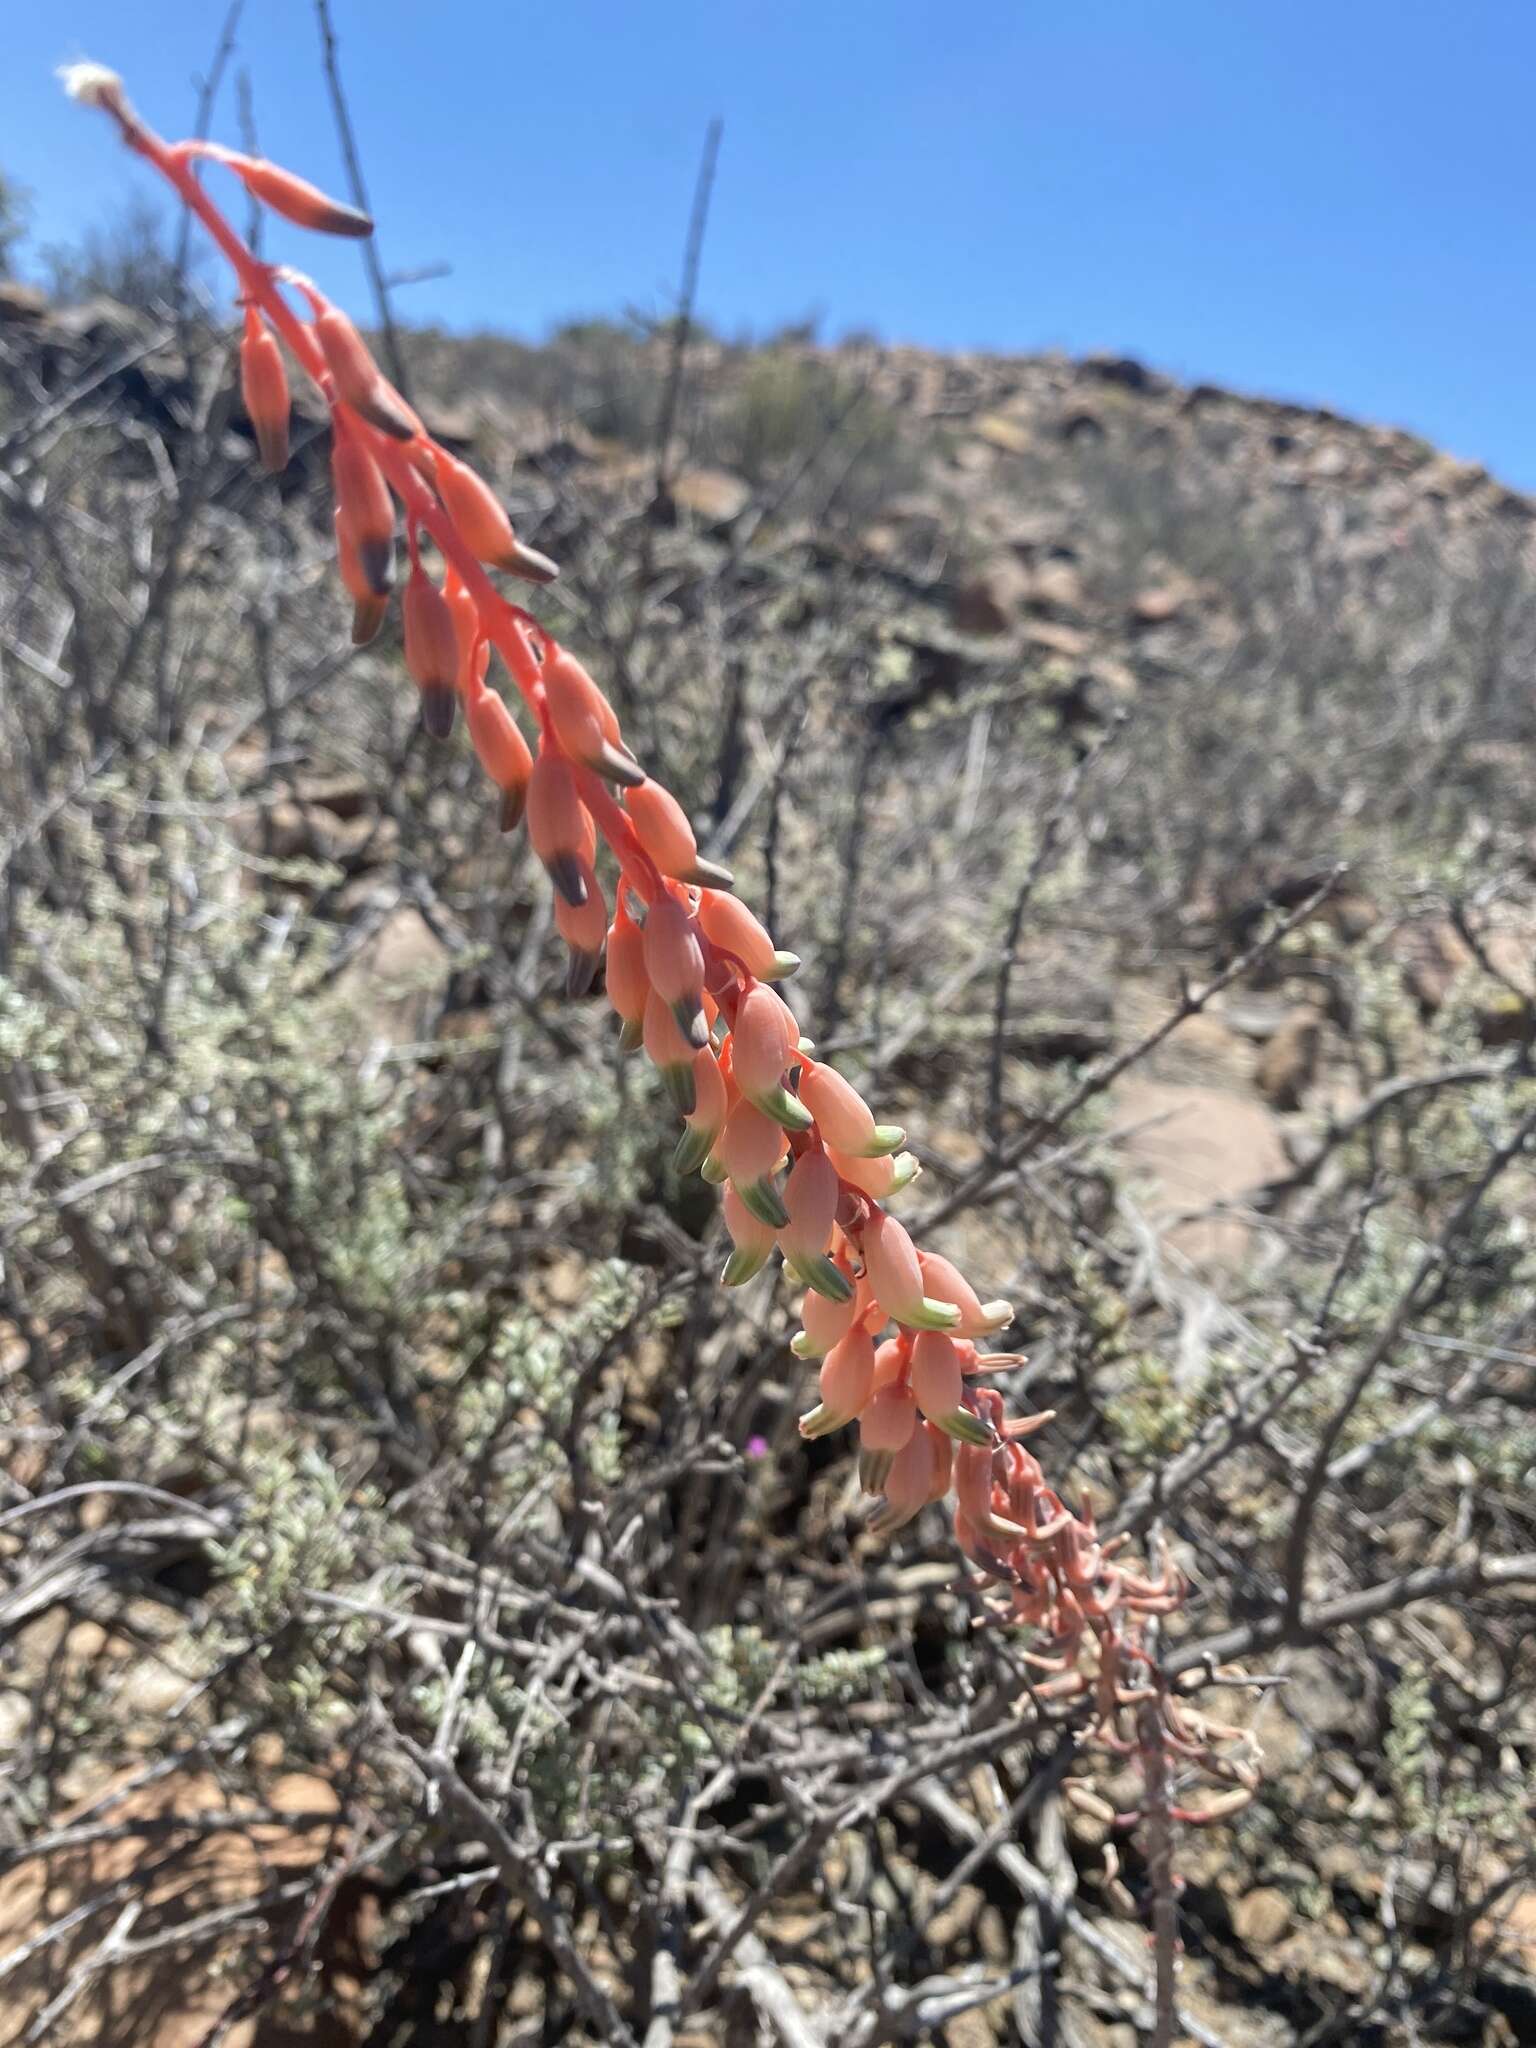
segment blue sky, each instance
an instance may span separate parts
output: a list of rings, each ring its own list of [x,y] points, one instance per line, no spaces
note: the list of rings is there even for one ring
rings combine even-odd
[[[666,305],[675,283],[695,167],[708,118],[726,122],[700,309],[731,334],[819,312],[829,335],[855,326],[932,346],[1130,351],[1179,376],[1310,401],[1411,428],[1536,490],[1536,155],[1528,145],[1536,87],[1536,8],[1527,0],[1074,0],[911,4],[911,0],[538,0],[333,0],[386,265],[452,264],[452,276],[402,295],[410,318],[535,335],[569,315]],[[122,69],[140,109],[166,134],[184,131],[226,0],[10,0],[0,167],[33,190],[36,239],[67,239],[110,212],[145,175],[127,165],[103,122],[65,104],[50,77],[56,63],[86,54]],[[264,149],[321,182],[341,188],[309,0],[247,0],[241,34]],[[302,259],[327,287],[362,302],[356,250],[307,242]],[[215,132],[235,141],[233,94],[226,91]]]

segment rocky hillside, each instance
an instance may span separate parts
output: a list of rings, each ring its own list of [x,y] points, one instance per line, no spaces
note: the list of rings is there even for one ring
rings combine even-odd
[[[806,1389],[782,1287],[724,1292],[714,1198],[672,1175],[666,1105],[613,1047],[603,1002],[566,1002],[543,882],[496,824],[463,747],[424,743],[392,633],[355,652],[331,566],[324,421],[302,413],[283,480],[255,477],[222,333],[0,291],[0,1563],[2,2041],[604,2042],[849,2041],[1130,2048],[1149,2033],[1146,1842],[1061,1793],[1070,1771],[1126,1807],[1135,1775],[1043,1705],[1019,1630],[986,1628],[939,1513],[877,1544],[843,1439],[798,1440]],[[791,991],[808,1029],[907,1124],[925,1170],[905,1212],[1019,1309],[1016,1346],[1052,1483],[1144,1547],[1162,1530],[1190,1586],[1165,1647],[1265,1752],[1261,1795],[1232,1826],[1178,1829],[1187,2034],[1205,2043],[1511,2044],[1536,2037],[1533,1658],[1536,1008],[1536,570],[1530,502],[1402,433],[1162,378],[1135,363],[693,340],[667,446],[655,435],[674,337],[588,322],[543,344],[410,334],[405,374],[434,432],[475,457],[563,578],[535,603],[604,678],[634,738],[804,966]]]

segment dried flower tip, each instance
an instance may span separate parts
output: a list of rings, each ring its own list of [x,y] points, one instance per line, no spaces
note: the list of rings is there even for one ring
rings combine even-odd
[[[352,320],[339,308],[327,303],[314,315],[313,326],[339,397],[373,426],[393,438],[410,442],[420,430],[420,423],[383,376]]]
[[[253,196],[283,217],[308,230],[361,239],[373,233],[373,222],[367,215],[328,197],[314,185],[262,159],[231,156],[228,160]]]
[[[68,97],[81,104],[93,106],[114,113],[126,108],[122,77],[107,67],[91,62],[83,61],[60,66],[56,73]]]
[[[537,585],[546,585],[559,579],[560,569],[553,559],[515,539],[512,547],[499,565],[509,572]]]
[[[584,900],[580,906],[574,906],[557,894],[554,906],[555,923],[571,952],[566,992],[574,999],[584,996],[590,989],[602,957],[608,922],[607,909],[591,863],[583,863]]]
[[[264,469],[274,474],[287,466],[289,451],[290,396],[281,350],[253,307],[247,306],[240,355],[242,395]]]
[[[865,1495],[877,1497],[884,1493],[897,1453],[886,1449],[873,1450],[861,1445],[856,1462],[860,1489]],[[864,1426],[864,1418],[860,1420],[861,1433]]]
[[[422,726],[429,736],[440,741],[448,739],[452,735],[457,705],[457,694],[451,685],[437,684],[420,685],[420,714]]]

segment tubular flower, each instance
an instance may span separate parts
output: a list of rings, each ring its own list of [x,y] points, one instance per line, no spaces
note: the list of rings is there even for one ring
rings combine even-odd
[[[926,1290],[932,1298],[951,1303],[960,1311],[960,1318],[954,1327],[954,1334],[968,1339],[993,1333],[1007,1326],[1013,1319],[1012,1304],[1001,1299],[983,1303],[955,1266],[946,1258],[936,1253],[920,1251],[918,1256]]]
[[[245,308],[244,331],[240,353],[242,394],[264,469],[276,474],[287,467],[289,451],[290,395],[279,345],[252,305]]]
[[[388,609],[388,596],[377,593],[364,573],[352,535],[338,510],[333,516],[337,547],[339,570],[344,584],[353,600],[352,644],[356,646],[366,645],[375,638],[382,625]]]
[[[621,891],[608,937],[606,977],[606,990],[610,1004],[621,1022],[620,1047],[628,1053],[641,1044],[646,1007],[651,991],[643,960],[643,935],[625,907]]]
[[[754,983],[741,995],[731,1033],[734,1076],[743,1096],[790,1131],[809,1131],[813,1121],[810,1111],[783,1086],[784,1074],[798,1043],[798,1028],[786,1005],[767,987]]]
[[[468,465],[439,448],[434,451],[434,477],[442,504],[478,560],[539,585],[556,580],[559,568],[545,556],[518,541],[505,509],[490,488]]]
[[[379,465],[360,438],[338,426],[333,434],[331,465],[338,520],[346,530],[364,579],[373,594],[387,599],[393,583],[394,512],[389,489]]]
[[[419,561],[413,562],[403,601],[404,645],[406,664],[421,693],[421,714],[424,727],[434,738],[445,739],[451,733],[457,701],[458,645],[452,612],[445,597],[424,571]]]
[[[757,980],[766,982],[786,978],[799,967],[799,956],[775,948],[770,936],[752,912],[736,897],[717,887],[702,888],[696,914],[702,930],[718,951],[735,959]],[[654,847],[646,846],[656,859]],[[633,800],[628,805],[634,815]]]
[[[704,959],[694,919],[680,899],[667,891],[649,906],[644,929],[644,962],[653,989],[671,1007],[681,1032],[698,1048],[705,1044],[708,1034],[702,1006],[705,971]]]
[[[718,1159],[739,1199],[775,1231],[783,1230],[791,1221],[773,1178],[786,1152],[786,1138],[781,1127],[744,1099],[730,1111],[716,1151]]]
[[[558,895],[576,909],[586,901],[588,875],[595,856],[596,839],[594,822],[579,797],[569,763],[555,748],[541,741],[528,786],[527,813],[529,832],[534,850],[547,871]]]
[[[856,1088],[814,1057],[793,1016],[767,985],[799,964],[730,893],[729,872],[700,857],[694,829],[675,797],[640,772],[600,686],[546,629],[506,604],[481,566],[542,583],[556,566],[518,541],[502,505],[475,472],[437,443],[383,378],[352,322],[305,284],[314,320],[296,319],[274,271],[242,244],[197,177],[194,159],[223,162],[265,206],[302,226],[344,236],[370,233],[370,220],[275,165],[203,142],[166,145],[133,111],[115,74],[84,64],[66,71],[67,89],[114,120],[128,145],[160,171],[232,259],[245,312],[240,379],[263,463],[279,468],[286,453],[289,381],[279,345],[329,401],[338,560],[359,645],[379,631],[393,584],[396,499],[404,510],[413,563],[404,598],[406,656],[429,729],[446,732],[461,694],[473,750],[500,793],[504,827],[526,812],[532,844],[556,888],[556,923],[571,949],[572,990],[589,986],[607,941],[607,992],[627,1045],[642,1043],[685,1123],[676,1164],[725,1183],[723,1213],[734,1247],[723,1278],[740,1285],[781,1249],[788,1272],[806,1288],[795,1355],[820,1361],[818,1403],[799,1424],[807,1438],[860,1422],[860,1480],[884,1493],[872,1527],[886,1535],[953,1488],[955,1536],[1010,1620],[1027,1629],[1041,1696],[1091,1705],[1087,1736],[1119,1755],[1137,1750],[1151,1714],[1157,1741],[1221,1790],[1199,1807],[1169,1806],[1172,1819],[1204,1825],[1252,1796],[1254,1767],[1222,1746],[1234,1738],[1156,1673],[1151,1622],[1182,1604],[1185,1583],[1163,1548],[1140,1568],[1098,1535],[1091,1506],[1068,1507],[1022,1441],[1051,1421],[1049,1412],[1007,1419],[1000,1394],[968,1378],[1010,1360],[976,1355],[975,1343],[1011,1319],[1007,1302],[983,1299],[946,1258],[918,1250],[884,1206],[917,1172],[899,1127],[879,1124]],[[505,702],[483,681],[494,645],[541,731],[535,759]],[[619,900],[610,925],[595,871],[599,831],[620,864]],[[417,532],[426,531],[449,567],[440,592],[416,560]]]
[[[643,781],[643,771],[623,743],[618,720],[604,695],[580,662],[563,649],[552,650],[540,672],[549,713],[557,739],[567,755],[621,786],[631,787]]]
[[[898,1126],[877,1126],[872,1112],[852,1085],[828,1066],[808,1060],[801,1075],[800,1093],[828,1144],[841,1153],[860,1158],[871,1158],[898,1152],[905,1140],[905,1132]]]
[[[400,441],[411,441],[420,430],[420,423],[384,378],[355,325],[342,310],[324,301],[315,312],[313,324],[339,397],[372,426]]]
[[[696,837],[683,809],[669,792],[656,782],[643,778],[626,792],[625,803],[640,842],[662,874],[686,883],[707,883],[719,889],[730,889],[732,879],[730,871],[700,857]]]
[[[819,1376],[820,1403],[800,1419],[800,1434],[809,1438],[827,1434],[855,1419],[872,1397],[875,1367],[875,1350],[872,1338],[862,1328],[855,1328],[828,1352],[821,1365]]]
[[[779,1236],[786,1269],[800,1283],[835,1303],[852,1303],[855,1291],[849,1279],[828,1255],[840,1193],[838,1176],[823,1152],[807,1149],[799,1155],[787,1178],[783,1192],[783,1203],[788,1219]]]
[[[950,1304],[931,1300],[924,1296],[921,1271],[909,1234],[897,1220],[878,1209],[872,1213],[863,1233],[863,1249],[871,1287],[876,1301],[894,1321],[916,1330],[951,1330],[959,1320],[959,1311]]]

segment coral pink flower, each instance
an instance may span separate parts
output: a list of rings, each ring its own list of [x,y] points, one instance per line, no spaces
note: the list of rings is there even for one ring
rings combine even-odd
[[[609,1001],[621,1021],[621,1048],[630,1052],[641,1043],[646,1006],[651,990],[644,966],[642,933],[625,908],[621,891],[607,945],[606,989]]]
[[[850,1281],[828,1255],[840,1192],[837,1174],[821,1151],[806,1149],[791,1168],[782,1195],[788,1221],[779,1238],[785,1266],[797,1281],[834,1301],[852,1303],[854,1291]]]
[[[262,159],[230,155],[227,159],[255,198],[272,210],[297,225],[313,231],[354,238],[368,237],[373,231],[373,222],[366,214],[334,200],[311,183]]]
[[[894,1321],[917,1330],[950,1330],[958,1320],[960,1312],[950,1304],[928,1300],[923,1293],[921,1270],[909,1234],[895,1218],[877,1210],[872,1213],[863,1232],[863,1252],[874,1298]]]
[[[800,964],[797,954],[775,949],[772,939],[753,913],[736,897],[720,889],[703,888],[696,913],[701,927],[716,948],[733,957],[758,981],[782,979],[793,973]],[[654,859],[656,851],[648,845]]]
[[[356,646],[368,645],[377,634],[387,614],[389,596],[377,594],[364,573],[351,534],[338,509],[333,516],[339,568],[343,583],[353,600],[352,644]]]
[[[643,781],[643,772],[622,741],[618,720],[607,700],[584,666],[564,649],[552,649],[540,672],[549,713],[558,741],[567,754],[614,782],[629,787]]]
[[[505,832],[514,830],[522,818],[533,768],[533,757],[509,707],[497,692],[483,687],[467,696],[466,722],[471,742],[484,769],[501,793],[500,827]]]
[[[933,1252],[919,1252],[919,1261],[927,1293],[933,1298],[951,1303],[960,1310],[960,1319],[955,1328],[955,1335],[972,1338],[992,1333],[1007,1326],[1012,1320],[1012,1304],[1000,1299],[982,1303],[971,1286],[947,1258]]]
[[[841,1177],[877,1200],[885,1200],[900,1192],[917,1178],[920,1168],[915,1156],[909,1152],[865,1158],[847,1154],[828,1145],[828,1154]]]
[[[672,1010],[652,988],[647,996],[642,1027],[642,1042],[647,1055],[658,1070],[675,1107],[685,1117],[695,1109],[694,1060],[698,1049],[681,1031]]]
[[[276,474],[287,466],[289,450],[290,394],[280,348],[252,306],[246,306],[240,357],[242,394],[264,468]]]
[[[382,470],[355,434],[344,429],[338,416],[333,418],[332,475],[338,519],[345,528],[368,587],[376,596],[387,597],[392,586],[394,517],[393,504]]]
[[[339,397],[370,424],[396,439],[410,442],[420,430],[420,422],[383,377],[354,323],[338,308],[326,302],[317,309],[313,324]]]
[[[681,806],[665,788],[652,780],[644,780],[626,792],[625,803],[640,842],[663,875],[689,883],[707,882],[728,889],[732,879],[729,871],[700,857],[693,829]]]
[[[964,1404],[963,1356],[960,1349],[946,1334],[926,1330],[918,1335],[913,1345],[911,1382],[914,1395],[925,1417],[946,1434],[963,1441],[981,1444],[990,1442],[990,1431]]]
[[[728,1117],[729,1099],[718,1061],[710,1048],[706,1047],[694,1053],[692,1064],[694,1107],[685,1119],[686,1127],[674,1153],[674,1168],[681,1174],[691,1173],[699,1168],[715,1149]]]
[[[802,1073],[800,1091],[828,1146],[857,1157],[873,1157],[896,1152],[904,1142],[905,1134],[899,1126],[878,1126],[866,1102],[850,1084],[830,1067],[808,1060]]]
[[[474,554],[489,565],[539,584],[554,581],[559,573],[554,562],[520,542],[500,501],[474,470],[441,448],[434,448],[433,477],[442,503]]]
[[[869,1401],[873,1385],[875,1357],[873,1341],[861,1328],[855,1328],[828,1352],[821,1365],[819,1377],[820,1403],[800,1419],[800,1433],[808,1438],[827,1434],[854,1419]]]
[[[847,1296],[840,1301],[816,1291],[807,1291],[801,1305],[802,1329],[792,1341],[791,1348],[795,1355],[808,1360],[822,1357],[847,1335],[868,1305],[868,1296],[861,1283],[853,1283],[845,1269],[839,1265],[839,1270],[850,1283]]]
[[[704,1044],[708,1035],[702,1008],[705,966],[699,937],[693,918],[679,898],[667,892],[648,907],[644,929],[644,957],[647,974],[656,993],[672,1007],[680,1029],[696,1048]]]
[[[894,1456],[907,1445],[918,1425],[917,1408],[910,1389],[903,1381],[895,1380],[876,1388],[859,1416],[859,1477],[862,1490],[867,1493],[879,1493],[884,1490]]]
[[[743,1096],[792,1132],[811,1128],[812,1114],[784,1086],[783,1076],[798,1043],[798,1028],[786,1005],[771,989],[755,982],[741,995],[731,1033],[733,1073]]]
[[[527,812],[530,839],[558,894],[578,909],[586,897],[585,871],[591,868],[597,846],[592,818],[581,802],[569,764],[557,750],[541,742],[528,787]]]
[[[419,560],[413,563],[403,599],[404,645],[406,664],[420,691],[422,723],[433,737],[443,739],[451,733],[457,701],[458,644],[452,612],[441,592],[424,571]]]
[[[773,1178],[786,1153],[786,1137],[781,1127],[745,1099],[732,1107],[714,1152],[739,1197],[751,1211],[778,1232],[790,1220]]]

